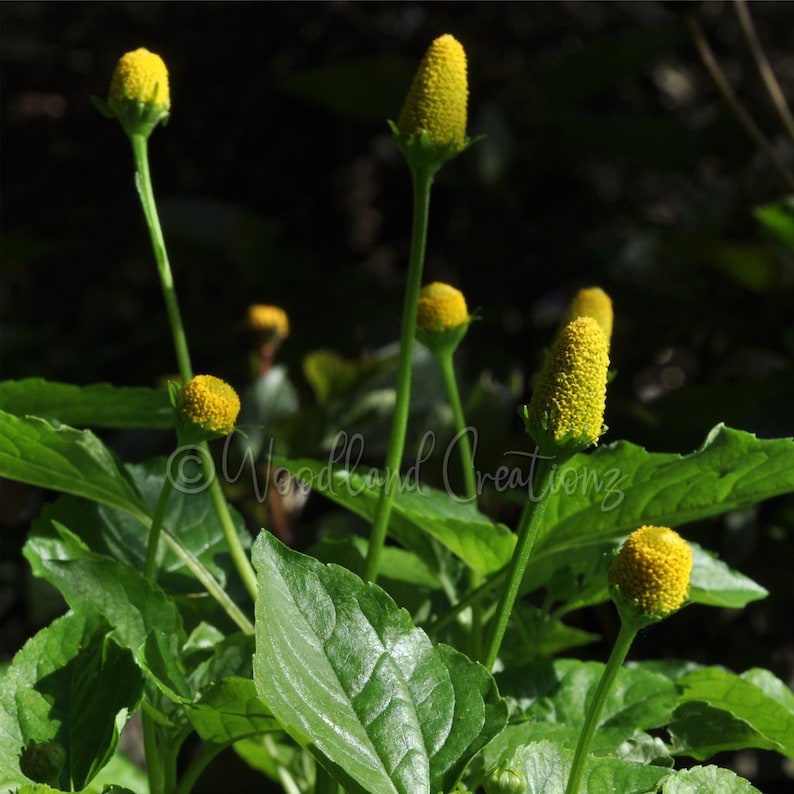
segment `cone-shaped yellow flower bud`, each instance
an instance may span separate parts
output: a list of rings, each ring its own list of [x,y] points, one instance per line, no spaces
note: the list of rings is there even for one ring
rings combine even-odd
[[[563,328],[555,339],[528,406],[524,406],[523,412],[526,428],[542,450],[551,454],[562,453],[571,455],[597,442],[602,433],[609,362],[607,339],[597,321],[590,317],[579,317]]]
[[[416,337],[436,355],[451,354],[465,335],[472,318],[469,314],[464,296],[461,291],[445,283],[434,282],[425,286],[420,290],[417,313]]]
[[[434,146],[442,146],[453,142],[460,151],[464,146],[466,135],[467,107],[468,94],[465,50],[452,35],[446,34],[434,40],[426,52],[413,81],[399,118],[398,125],[403,136],[408,139],[425,131]]]
[[[396,127],[392,124],[396,141],[412,166],[422,164],[434,170],[466,148],[471,142],[466,135],[468,90],[466,54],[461,44],[451,34],[444,34],[433,41],[425,54],[415,75],[402,109]]]
[[[225,435],[233,429],[241,407],[240,400],[236,392],[228,383],[212,375],[196,375],[177,393],[176,406],[180,419],[189,424],[196,426],[212,434]]]
[[[289,321],[286,312],[278,306],[256,304],[248,307],[246,314],[246,325],[248,329],[257,332],[271,333],[280,340],[286,339],[289,334]]]
[[[646,525],[634,531],[628,538],[616,556],[609,570],[609,582],[612,587],[619,587],[620,598],[636,607],[639,612],[648,616],[663,617],[680,608],[687,597],[693,563],[691,548],[681,536],[670,528]]]
[[[611,298],[600,286],[580,289],[572,300],[561,323],[562,328],[580,316],[591,317],[597,321],[609,342],[611,338],[613,323],[613,310]]]
[[[420,292],[418,305],[417,322],[420,328],[427,332],[446,331],[468,323],[470,320],[465,299],[461,291],[450,285],[439,282],[434,282],[423,287]]]
[[[170,94],[168,72],[164,62],[160,56],[143,48],[126,53],[119,59],[112,76],[107,103],[95,102],[103,112],[119,120],[129,136],[137,134],[147,137],[158,123],[168,121],[170,107]]]

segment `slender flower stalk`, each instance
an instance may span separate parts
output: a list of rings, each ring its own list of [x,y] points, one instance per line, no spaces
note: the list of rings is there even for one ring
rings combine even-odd
[[[414,210],[409,265],[403,311],[394,412],[386,458],[384,486],[377,503],[371,531],[363,577],[369,581],[376,581],[382,551],[385,541],[395,491],[398,486],[398,479],[405,443],[409,410],[414,338],[416,326],[417,307],[424,263],[432,174],[428,168],[413,168]]]
[[[472,448],[459,391],[453,363],[454,353],[467,331],[472,319],[461,291],[447,284],[434,282],[423,287],[420,293],[417,316],[417,338],[431,351],[438,362],[453,415],[453,420],[456,433],[453,443],[458,446],[464,493],[467,503],[477,504],[477,490]],[[480,658],[482,651],[482,602],[478,600],[472,604],[471,614],[470,651],[473,658]],[[482,583],[482,578],[474,568],[468,568],[468,589],[475,592]]]
[[[579,794],[590,747],[605,703],[616,677],[624,662],[633,641],[639,631],[679,610],[686,603],[692,567],[692,550],[679,534],[666,527],[642,526],[630,535],[612,562],[608,575],[611,595],[617,607],[621,622],[620,630],[589,707],[577,744],[565,794]]]
[[[552,459],[543,458],[536,454],[533,460],[533,470],[531,480],[531,493],[526,503],[519,522],[516,545],[508,567],[507,579],[504,585],[499,599],[492,629],[483,662],[486,669],[492,669],[497,659],[513,608],[518,597],[522,580],[536,539],[542,523],[549,496],[547,488],[549,477],[552,471]]]
[[[409,410],[414,336],[417,323],[417,310],[425,256],[431,188],[434,176],[444,163],[466,149],[471,142],[466,136],[466,111],[468,95],[465,52],[458,41],[447,34],[435,40],[426,53],[415,76],[399,118],[399,124],[390,123],[395,144],[403,153],[411,171],[413,191],[413,216],[407,280],[403,308],[394,413],[386,458],[384,485],[376,505],[364,569],[364,579],[375,581],[386,536],[404,450]]]
[[[158,125],[168,123],[171,105],[168,72],[160,56],[142,48],[124,54],[117,64],[112,77],[107,102],[94,101],[98,108],[106,115],[118,119],[131,141],[136,172],[136,186],[150,236],[165,303],[181,380],[186,385],[193,379],[193,372],[184,328],[153,190],[148,157],[148,138]],[[241,545],[219,482],[215,476],[206,442],[200,441],[203,471],[209,483],[209,492],[235,565],[251,597],[256,597],[256,578],[252,567]],[[154,523],[148,543],[146,564],[149,575],[154,577],[154,561],[162,521]]]

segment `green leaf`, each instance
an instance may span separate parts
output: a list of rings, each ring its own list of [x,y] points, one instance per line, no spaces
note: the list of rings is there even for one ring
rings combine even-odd
[[[705,667],[689,673],[677,682],[683,691],[681,697],[683,703],[675,712],[669,730],[674,739],[674,752],[703,760],[720,751],[754,747],[777,752],[794,759],[794,696],[785,693],[786,686],[767,671],[752,670],[740,676],[718,667]]]
[[[794,197],[789,196],[775,203],[766,205],[758,208],[754,211],[755,216],[771,236],[781,244],[789,253],[794,254]]]
[[[103,504],[125,510],[148,524],[147,509],[119,466],[115,457],[91,431],[79,431],[67,426],[54,426],[42,419],[31,417],[20,418],[0,411],[0,476],[49,489],[81,496]]]
[[[470,758],[503,727],[507,710],[488,671],[449,648],[432,646],[425,633],[413,626],[407,613],[399,609],[383,590],[336,566],[324,564],[288,549],[265,531],[255,540],[253,559],[258,577],[256,640],[254,675],[258,693],[291,736],[316,756],[349,791],[418,794],[450,789]]]
[[[696,766],[689,769],[681,770],[670,776],[664,781],[662,788],[662,794],[702,794],[706,792],[719,792],[719,794],[763,794],[743,778],[738,777],[733,771],[715,766]]]
[[[690,583],[690,600],[695,603],[732,608],[741,608],[753,601],[764,598],[768,595],[768,591],[744,575],[733,570],[711,553],[702,549],[699,544],[689,543],[693,553],[693,567]]]
[[[401,479],[395,490],[390,529],[395,537],[418,531],[428,533],[475,570],[484,575],[503,567],[510,559],[516,538],[505,525],[494,523],[480,512],[475,505],[465,503],[446,492],[432,488],[418,481],[418,471],[409,470]],[[332,466],[328,463],[309,459],[279,460],[275,462],[281,465],[294,476],[337,504],[368,520],[373,518],[380,493],[383,474],[375,468],[363,473]],[[283,476],[283,471],[276,469],[276,477]]]
[[[554,494],[547,505],[537,551],[593,544],[631,531],[644,524],[657,524],[674,527],[703,518],[745,507],[780,494],[794,492],[794,442],[790,439],[759,440],[752,434],[718,425],[710,432],[701,449],[687,455],[649,452],[624,440],[599,448],[592,454],[578,455],[555,472],[551,487]]]
[[[174,427],[174,413],[166,390],[140,387],[116,387],[106,383],[83,386],[49,381],[39,378],[0,382],[0,410],[19,416],[36,416],[50,421],[78,427],[133,428],[158,428],[165,429]]]
[[[0,699],[0,777],[4,784],[26,782],[19,769],[18,756],[23,746],[32,741],[57,741],[67,750],[67,762],[60,780],[60,787],[82,789],[107,762],[115,750],[121,729],[140,701],[144,681],[128,650],[122,648],[106,634],[110,626],[91,609],[58,618],[28,641],[15,657],[3,681]]]
[[[144,579],[141,573],[127,565],[92,551],[68,528],[53,522],[57,537],[30,536],[22,552],[30,563],[34,574],[54,584],[75,611],[87,606],[96,609],[113,628],[113,636],[125,647],[135,651],[143,644],[150,632],[156,629],[173,636],[182,635],[182,621],[174,603],[158,586]]]
[[[218,744],[227,744],[266,732],[281,730],[281,726],[267,707],[258,696],[253,679],[233,677],[228,677],[209,687],[199,700],[189,706],[187,710],[188,717],[203,741]]]

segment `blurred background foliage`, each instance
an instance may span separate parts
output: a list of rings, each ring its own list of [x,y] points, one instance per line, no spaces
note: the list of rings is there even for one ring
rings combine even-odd
[[[600,285],[613,297],[616,315],[605,443],[623,437],[655,451],[691,452],[718,421],[767,437],[794,436],[794,252],[790,187],[734,119],[699,60],[681,12],[693,10],[732,86],[790,171],[794,153],[759,77],[732,3],[476,3],[140,3],[4,2],[1,6],[2,82],[2,378],[39,377],[81,384],[155,385],[176,369],[157,277],[134,187],[130,145],[119,127],[94,111],[90,95],[105,96],[115,62],[123,52],[142,45],[162,55],[171,72],[172,118],[150,140],[153,177],[196,371],[218,374],[243,390],[252,378],[243,315],[249,303],[274,303],[288,311],[292,330],[277,357],[292,383],[300,412],[280,427],[284,449],[295,455],[326,455],[336,427],[367,430],[366,462],[380,464],[388,426],[389,347],[398,337],[411,216],[409,173],[388,132],[422,53],[435,36],[450,31],[466,46],[470,77],[470,134],[487,137],[439,173],[433,195],[425,280],[445,280],[460,288],[480,315],[456,357],[471,423],[480,428],[479,466],[493,472],[507,450],[527,447],[515,407],[531,393],[532,377],[568,301],[578,287]],[[794,678],[794,644],[790,631],[793,501],[784,498],[684,530],[770,590],[767,600],[708,622],[695,608],[656,628],[635,654],[681,656],[738,670],[762,664],[790,683]],[[762,45],[785,91],[794,87],[793,4],[753,2],[750,8]],[[438,376],[420,355],[414,435],[450,427]],[[4,645],[4,657],[33,629],[13,556],[4,571],[3,624],[19,628]],[[5,488],[4,547],[21,546],[31,496]],[[169,451],[170,434],[120,434],[111,440],[127,460]],[[745,760],[774,783],[781,771],[755,754]],[[603,616],[582,619],[582,629],[605,632]]]

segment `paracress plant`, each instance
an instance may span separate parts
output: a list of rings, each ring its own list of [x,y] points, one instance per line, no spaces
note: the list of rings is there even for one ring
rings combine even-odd
[[[739,794],[758,790],[729,770],[699,763],[720,751],[753,747],[794,758],[794,695],[767,670],[754,668],[740,675],[719,667],[662,660],[623,665],[635,635],[689,604],[738,609],[767,592],[671,528],[794,491],[794,443],[789,439],[764,440],[719,424],[696,452],[684,456],[654,453],[604,436],[613,306],[604,289],[591,287],[575,295],[552,342],[529,403],[518,410],[534,448],[508,480],[524,507],[515,532],[479,511],[480,486],[452,357],[473,321],[461,290],[444,283],[421,286],[433,175],[473,142],[466,136],[466,53],[448,33],[430,44],[392,131],[412,173],[415,210],[388,452],[379,476],[315,459],[268,459],[268,479],[275,469],[297,478],[368,524],[368,532],[320,542],[305,555],[290,549],[263,526],[254,541],[222,490],[230,432],[244,437],[237,390],[213,375],[194,376],[148,167],[148,137],[171,111],[167,69],[160,57],[141,48],[121,57],[103,111],[119,120],[131,141],[142,208],[149,227],[180,375],[168,390],[72,385],[33,379],[0,383],[0,475],[63,493],[33,522],[24,551],[34,573],[59,589],[69,609],[26,643],[3,674],[0,692],[0,786],[26,794],[75,791],[187,794],[221,751],[231,748],[288,792],[550,794],[711,791]],[[435,489],[402,473],[415,339],[430,350],[441,370],[460,462],[461,492]],[[571,612],[613,599],[622,625],[606,665],[560,656],[584,640],[564,619]],[[86,426],[172,428],[174,453],[140,464],[124,463]],[[269,304],[253,304],[244,319],[257,351],[257,378],[269,377],[274,352],[290,333],[286,312]],[[119,733],[140,713],[147,770],[142,776],[119,749]],[[199,751],[184,760],[180,750],[197,734]]]

